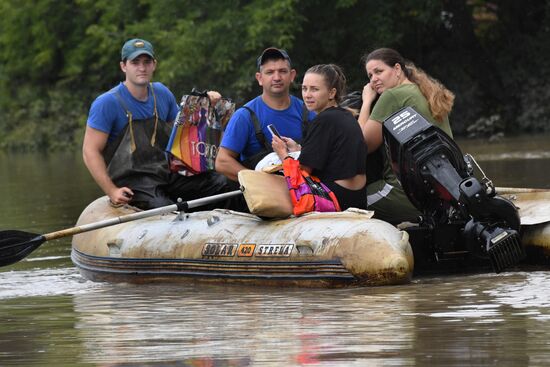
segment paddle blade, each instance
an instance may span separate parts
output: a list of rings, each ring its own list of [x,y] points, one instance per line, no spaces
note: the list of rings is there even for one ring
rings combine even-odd
[[[6,266],[17,262],[24,258],[41,245],[46,240],[44,236],[32,233],[14,230],[7,230],[5,231],[0,231],[0,266]]]

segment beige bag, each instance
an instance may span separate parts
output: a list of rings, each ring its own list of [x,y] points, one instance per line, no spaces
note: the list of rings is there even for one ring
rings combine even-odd
[[[242,191],[250,212],[259,216],[274,218],[286,218],[293,214],[293,207],[285,178],[283,176],[250,170],[241,170],[238,174],[238,178]]]

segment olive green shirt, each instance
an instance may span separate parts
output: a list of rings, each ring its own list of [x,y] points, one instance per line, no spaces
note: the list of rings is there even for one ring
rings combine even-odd
[[[373,108],[370,118],[371,119],[382,123],[385,119],[402,108],[409,106],[414,108],[418,112],[425,118],[434,125],[440,128],[452,138],[453,137],[448,117],[445,117],[444,122],[437,122],[433,117],[429,108],[428,102],[416,84],[402,84],[383,92]]]
[[[370,115],[370,119],[374,120],[381,123],[388,117],[399,110],[408,106],[412,107],[431,123],[440,128],[448,135],[452,138],[453,137],[448,118],[447,116],[442,123],[436,121],[433,117],[429,108],[428,102],[416,84],[403,84],[387,90],[381,94]],[[384,162],[383,177],[386,182],[394,186],[400,186],[399,182],[393,171],[386,151],[384,150],[385,157]]]

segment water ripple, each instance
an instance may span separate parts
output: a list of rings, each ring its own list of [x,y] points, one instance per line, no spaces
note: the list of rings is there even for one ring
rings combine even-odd
[[[95,283],[88,281],[81,277],[76,268],[71,267],[67,268],[41,269],[35,269],[20,271],[10,271],[0,273],[0,299],[4,299],[22,297],[48,296],[61,295],[73,295],[87,292],[93,288],[102,287],[101,283]]]
[[[536,151],[524,151],[510,152],[488,153],[483,153],[475,155],[476,160],[481,161],[491,161],[514,160],[521,160],[544,159],[550,159],[550,151],[544,150],[538,150]]]

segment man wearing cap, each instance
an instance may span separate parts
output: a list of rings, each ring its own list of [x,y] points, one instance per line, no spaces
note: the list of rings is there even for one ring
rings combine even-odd
[[[216,171],[223,174],[232,180],[237,181],[237,173],[244,169],[254,169],[255,164],[270,151],[272,135],[266,127],[270,124],[274,124],[281,135],[299,141],[302,137],[302,120],[310,120],[314,117],[313,113],[304,112],[303,102],[290,94],[289,89],[296,75],[296,70],[292,68],[290,58],[285,50],[271,47],[264,50],[257,60],[257,71],[255,77],[262,89],[262,94],[247,103],[233,114],[225,130],[216,159]],[[259,139],[255,127],[255,119],[258,123],[261,133]],[[267,144],[261,142],[263,136]]]
[[[172,92],[164,85],[158,82],[151,83],[157,64],[152,43],[142,39],[131,39],[124,44],[121,51],[120,67],[125,76],[125,80],[107,92],[102,94],[91,104],[83,144],[83,156],[85,164],[96,182],[110,199],[113,204],[130,204],[146,209],[173,204],[179,198],[189,200],[226,191],[227,178],[215,173],[207,173],[189,177],[170,172],[164,152],[178,111],[178,105]],[[209,92],[211,99],[220,97],[218,92]]]

